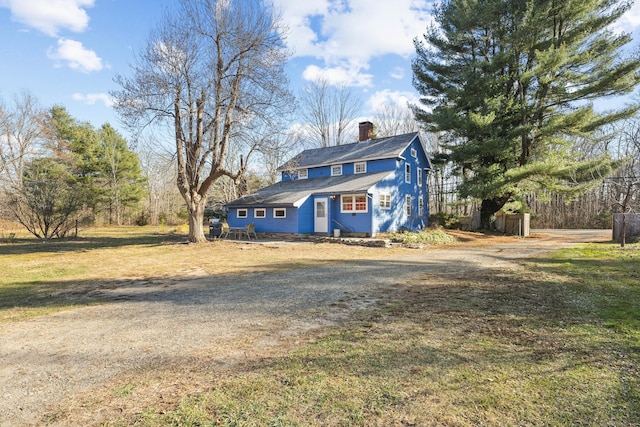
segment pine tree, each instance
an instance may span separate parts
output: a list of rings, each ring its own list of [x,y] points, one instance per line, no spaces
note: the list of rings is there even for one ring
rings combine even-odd
[[[97,133],[100,145],[98,157],[98,165],[100,172],[100,181],[103,187],[103,203],[109,214],[109,224],[122,225],[124,210],[129,207],[135,207],[142,199],[144,195],[145,181],[142,175],[140,164],[137,154],[129,149],[127,142],[111,125],[105,123]]]
[[[604,97],[630,93],[639,82],[640,59],[623,57],[623,49],[631,40],[630,35],[615,33],[609,27],[631,6],[630,2],[615,0],[444,0],[436,10],[435,25],[429,29],[422,40],[415,39],[417,56],[413,63],[414,85],[421,94],[421,107],[415,107],[416,117],[431,130],[442,134],[450,159],[464,179],[459,191],[461,196],[482,199],[481,215],[483,227],[488,228],[491,216],[510,201],[519,200],[526,194],[542,189],[575,196],[594,183],[595,171],[605,173],[616,165],[607,157],[587,158],[573,148],[576,142],[593,139],[602,126],[633,115],[639,108],[635,105],[603,113],[594,111],[593,101]]]

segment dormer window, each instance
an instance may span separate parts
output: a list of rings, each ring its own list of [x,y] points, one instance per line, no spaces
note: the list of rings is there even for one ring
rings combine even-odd
[[[355,174],[359,174],[366,173],[366,162],[359,162],[354,164],[354,172]]]
[[[335,165],[331,166],[331,176],[338,176],[342,175],[342,165]]]
[[[307,179],[308,177],[308,169],[304,168],[306,169],[299,169],[298,172],[298,179]]]

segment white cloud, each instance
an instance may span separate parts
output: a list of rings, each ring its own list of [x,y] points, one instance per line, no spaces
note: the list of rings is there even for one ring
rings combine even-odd
[[[399,80],[403,79],[405,75],[405,69],[402,67],[395,67],[390,73],[390,77]]]
[[[94,51],[84,48],[81,42],[68,39],[59,39],[57,49],[50,48],[47,54],[49,58],[59,62],[58,66],[63,66],[59,63],[63,63],[70,67],[71,69],[86,73],[102,70],[104,67],[101,59]]]
[[[299,0],[276,0],[283,13],[283,19],[289,26],[288,44],[296,56],[310,56],[320,59],[327,70],[333,69],[338,65],[347,69],[368,68],[369,61],[373,58],[391,54],[407,57],[414,53],[413,39],[423,33],[432,19],[430,14],[431,0],[398,0],[373,3],[369,0],[307,0],[303,2]],[[345,62],[351,65],[345,67]]]
[[[382,110],[389,105],[396,105],[400,107],[407,107],[408,103],[417,104],[419,101],[417,94],[411,92],[401,91],[392,91],[384,89],[386,90],[379,91],[372,94],[368,101],[367,101],[372,111],[377,112]]]
[[[361,72],[361,67],[341,67],[343,66],[321,68],[315,65],[310,65],[303,71],[303,78],[308,81],[311,81],[320,79],[325,81],[330,85],[334,86],[367,87],[371,87],[372,85],[373,75]]]
[[[67,29],[76,32],[82,32],[87,28],[89,21],[89,17],[84,9],[93,6],[95,0],[0,0],[0,6],[10,9],[13,20],[17,21],[53,37],[57,36],[59,31],[63,29]]]
[[[102,102],[106,107],[111,107],[114,105],[114,101],[108,94],[104,93],[91,93],[87,94],[75,93],[72,96],[74,100],[82,102],[88,105],[94,105],[98,102]]]
[[[640,2],[634,1],[632,6],[617,22],[613,24],[614,31],[619,32],[626,32],[631,33],[640,27]]]

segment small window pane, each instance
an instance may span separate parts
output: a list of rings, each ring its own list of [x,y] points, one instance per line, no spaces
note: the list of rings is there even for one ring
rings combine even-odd
[[[363,196],[356,196],[355,199],[355,210],[358,211],[366,211],[367,209],[367,200],[366,196],[362,195]]]
[[[351,196],[342,196],[342,211],[353,211],[353,197]]]

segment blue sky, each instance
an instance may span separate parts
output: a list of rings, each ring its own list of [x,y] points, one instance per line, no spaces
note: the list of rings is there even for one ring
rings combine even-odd
[[[13,95],[25,90],[31,92],[45,108],[60,103],[77,119],[90,121],[95,127],[108,122],[119,128],[118,118],[110,108],[109,91],[117,88],[112,78],[117,74],[127,75],[135,53],[142,48],[152,27],[158,22],[165,7],[173,5],[177,0],[0,0],[0,96],[7,102]],[[307,80],[321,76],[329,81],[350,85],[364,102],[363,116],[371,115],[379,105],[389,102],[405,103],[416,99],[417,95],[411,84],[411,59],[414,52],[412,40],[423,33],[430,21],[431,0],[274,0],[289,28],[288,44],[294,54],[289,63],[288,70],[294,92],[300,90]],[[633,33],[636,40],[640,41],[640,3],[636,3],[618,24],[618,29]]]

